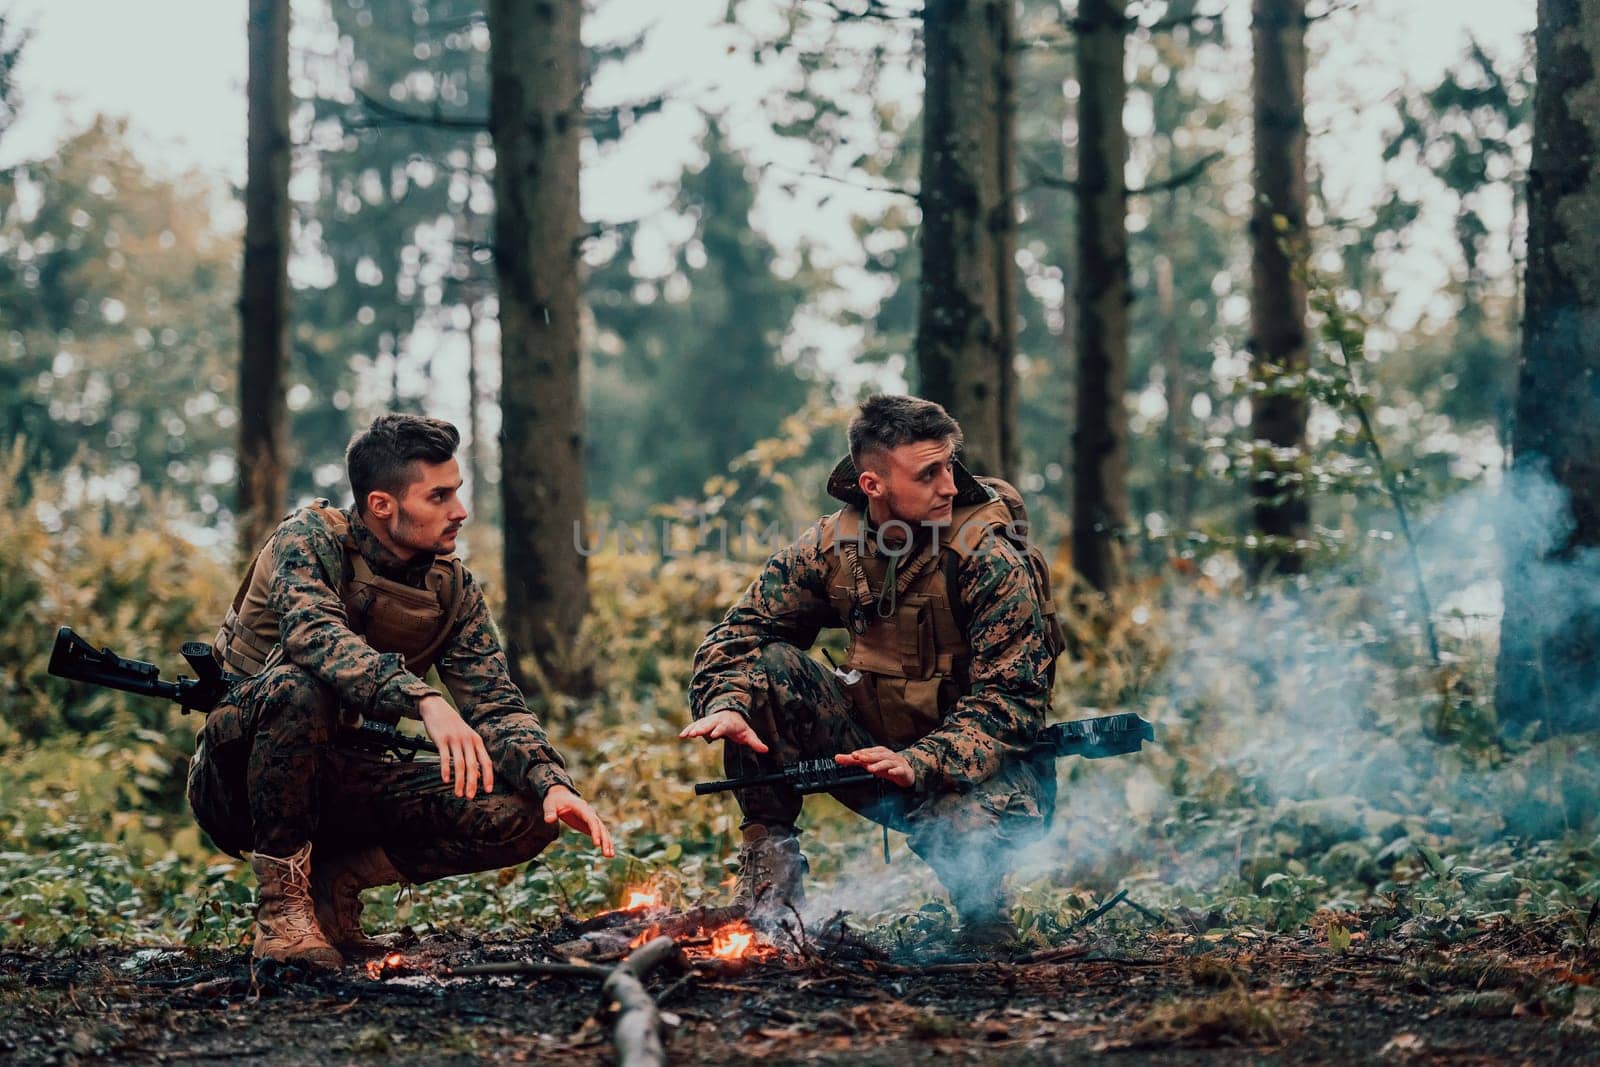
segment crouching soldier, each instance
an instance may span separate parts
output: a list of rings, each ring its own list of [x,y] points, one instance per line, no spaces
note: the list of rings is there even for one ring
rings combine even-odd
[[[607,828],[574,788],[558,754],[512,682],[480,586],[451,553],[467,513],[459,499],[458,432],[441,420],[391,413],[351,440],[346,459],[355,505],[340,511],[321,500],[292,514],[278,527],[252,564],[212,648],[228,670],[246,676],[207,717],[190,771],[187,793],[198,822],[220,847],[237,856],[248,850],[259,887],[254,946],[255,956],[329,967],[386,948],[361,930],[361,892],[370,887],[427,880],[524,863],[554,841],[563,823],[588,835],[607,857],[614,853]],[[340,745],[339,731],[361,717],[394,724],[401,716],[418,719],[439,750],[439,762],[409,762]],[[422,679],[434,667],[457,707]]]
[[[963,439],[958,424],[936,403],[909,397],[876,396],[863,403],[849,426],[850,455],[833,470],[827,491],[845,505],[771,558],[742,598],[708,634],[696,655],[689,699],[694,720],[680,736],[723,742],[728,777],[768,773],[797,760],[824,757],[865,769],[887,784],[843,788],[832,794],[856,812],[908,835],[911,849],[929,864],[950,894],[967,941],[994,944],[1014,936],[1004,882],[1013,853],[1045,828],[1056,798],[1053,763],[1036,764],[1022,752],[1046,721],[1060,636],[1042,558],[1026,544],[1025,517],[1015,489],[997,479],[974,479],[954,457]],[[795,828],[803,799],[789,788],[760,787],[738,791],[743,839],[734,901],[770,922],[801,902],[806,868]],[[823,627],[848,628],[850,645],[844,667],[831,671],[806,654]]]

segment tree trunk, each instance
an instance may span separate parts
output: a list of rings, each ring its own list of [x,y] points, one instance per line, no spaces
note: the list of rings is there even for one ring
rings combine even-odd
[[[247,101],[248,105],[246,219],[240,302],[241,344],[237,502],[238,530],[243,551],[250,553],[272,532],[286,507],[287,482],[285,381],[288,361],[288,260],[290,232],[289,174],[290,166],[288,39],[290,19],[290,0],[249,0]]]
[[[1165,469],[1163,504],[1170,529],[1175,532],[1187,531],[1189,520],[1189,494],[1193,479],[1190,463],[1186,419],[1189,402],[1187,372],[1184,362],[1175,289],[1176,281],[1171,257],[1164,253],[1156,258],[1156,283],[1160,321],[1160,347],[1167,407],[1162,436]],[[1168,227],[1180,225],[1175,208],[1176,199],[1174,195],[1168,199],[1164,223]]]
[[[1122,118],[1127,88],[1124,74],[1125,0],[1081,0],[1076,23],[1080,87],[1079,108],[1079,161],[1077,181],[1077,285],[1079,374],[1074,435],[1073,552],[1075,568],[1095,590],[1110,591],[1120,579],[1124,552],[1122,539],[1127,526],[1127,416],[1124,399],[1127,386],[1129,275],[1125,175],[1127,140]]]
[[[505,633],[515,676],[522,681],[529,656],[550,682],[565,689],[580,682],[574,643],[587,608],[586,561],[574,547],[575,530],[583,517],[585,485],[580,389],[579,150],[584,121],[580,2],[527,3],[516,0],[491,0],[488,10],[491,39],[491,128],[496,152],[494,237],[502,353],[501,489],[506,583]]]
[[[1303,567],[1303,543],[1309,538],[1310,514],[1303,473],[1308,400],[1301,379],[1308,367],[1307,298],[1301,270],[1305,244],[1306,162],[1304,87],[1306,68],[1304,0],[1255,0],[1253,21],[1254,77],[1255,201],[1250,224],[1253,245],[1251,347],[1254,379],[1267,390],[1252,403],[1256,461],[1252,472],[1253,526],[1260,543],[1253,561],[1255,569],[1297,574]]]
[[[480,317],[476,294],[468,293],[465,303],[468,317],[466,336],[468,348],[467,371],[468,409],[468,472],[467,476],[474,510],[481,521],[488,517],[489,505],[489,491],[484,479],[486,464],[482,434],[482,417],[479,379],[482,356],[479,334]]]
[[[945,406],[965,431],[965,461],[976,471],[1016,479],[1018,459],[1015,354],[1015,211],[1013,201],[1014,73],[1012,0],[928,0],[924,12],[926,81],[921,179],[921,258],[917,346],[921,394]]]
[[[1528,183],[1528,238],[1523,336],[1515,415],[1512,486],[1526,494],[1551,477],[1567,497],[1550,527],[1530,530],[1519,524],[1531,509],[1509,507],[1503,529],[1505,610],[1495,699],[1502,724],[1524,729],[1538,723],[1546,734],[1600,727],[1600,620],[1589,601],[1596,578],[1595,548],[1600,545],[1600,257],[1600,71],[1600,0],[1539,0],[1532,159]]]

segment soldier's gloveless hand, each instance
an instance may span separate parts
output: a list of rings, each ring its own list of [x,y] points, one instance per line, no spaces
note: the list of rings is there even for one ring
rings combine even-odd
[[[481,783],[483,793],[493,792],[493,764],[480,736],[443,697],[434,695],[423,698],[418,705],[418,713],[427,733],[439,749],[442,780],[447,784],[454,782],[456,796],[471,799],[476,796]]]
[[[702,738],[708,743],[718,740],[724,740],[744,746],[758,753],[765,753],[769,750],[745,717],[737,711],[718,711],[693,722],[679,733],[680,739]]]
[[[546,791],[543,802],[543,814],[546,823],[554,823],[558,819],[568,826],[588,835],[606,858],[612,858],[615,853],[612,839],[603,822],[588,803],[564,786],[556,785]]]
[[[915,783],[915,773],[908,759],[899,753],[883,746],[874,746],[856,750],[852,752],[839,754],[834,757],[835,762],[841,765],[860,767],[879,778],[901,787],[908,788]]]

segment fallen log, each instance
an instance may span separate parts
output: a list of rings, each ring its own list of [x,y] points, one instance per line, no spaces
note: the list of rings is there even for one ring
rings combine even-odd
[[[667,1062],[661,1037],[661,1018],[655,1002],[644,987],[642,979],[648,972],[677,954],[676,942],[670,937],[660,936],[636,949],[611,971],[602,988],[602,1010],[613,1010],[617,1013],[612,1033],[620,1067],[659,1067]]]
[[[598,1017],[614,1012],[613,1038],[619,1064],[625,1067],[659,1067],[667,1062],[660,1035],[661,1019],[655,1002],[644,987],[642,979],[652,970],[677,955],[676,941],[662,935],[637,948],[615,967],[609,969],[593,965],[522,960],[472,964],[448,969],[443,973],[452,977],[504,975],[535,975],[603,979]]]

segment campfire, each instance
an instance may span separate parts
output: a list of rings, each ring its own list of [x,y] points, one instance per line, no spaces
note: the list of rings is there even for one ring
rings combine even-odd
[[[630,890],[622,910],[633,910],[657,906],[660,902],[658,893],[648,890]]]
[[[630,887],[624,891],[623,901],[617,908],[598,913],[594,918],[599,919],[605,916],[614,916],[656,909],[663,906],[662,893],[657,889],[647,884],[639,887]]]
[[[374,980],[382,980],[416,970],[411,962],[402,953],[394,952],[377,959],[366,961],[365,968],[369,977]]]
[[[712,932],[710,950],[710,955],[714,958],[725,960],[768,959],[775,955],[777,950],[763,939],[759,932],[741,920],[726,925]]]
[[[728,962],[763,961],[776,957],[779,951],[758,931],[741,918],[714,927],[682,928],[668,929],[673,924],[652,923],[640,930],[627,944],[628,949],[636,949],[665,934],[677,938],[685,956],[691,960],[719,960]]]

